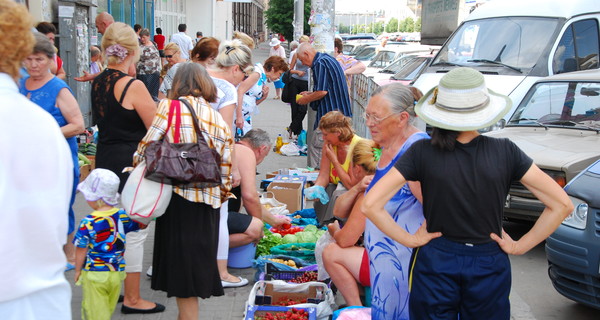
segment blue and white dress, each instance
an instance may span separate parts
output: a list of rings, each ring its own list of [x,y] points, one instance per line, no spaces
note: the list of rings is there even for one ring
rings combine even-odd
[[[244,120],[243,135],[252,129],[252,122],[251,118],[253,114],[258,114],[258,109],[256,101],[262,99],[262,93],[263,87],[267,82],[266,72],[265,74],[264,68],[261,63],[256,63],[253,71],[259,74],[259,78],[255,85],[246,92],[243,97],[243,101],[242,112]]]
[[[370,274],[371,292],[371,315],[373,320],[390,320],[409,319],[409,295],[408,286],[409,266],[412,250],[391,239],[379,230],[371,221],[367,219],[364,233],[365,247],[368,253]],[[386,211],[392,216],[396,223],[413,235],[424,221],[422,206],[410,191],[408,184],[405,184],[392,198],[385,206]],[[410,136],[393,159],[386,167],[377,169],[373,179],[366,192],[393,167],[397,161],[413,143],[419,140],[428,138],[427,133],[419,132]]]

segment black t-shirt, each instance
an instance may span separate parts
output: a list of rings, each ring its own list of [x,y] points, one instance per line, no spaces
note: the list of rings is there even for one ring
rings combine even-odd
[[[408,181],[420,181],[423,195],[423,208],[429,232],[441,232],[447,239],[459,242],[480,244],[492,241],[489,235],[493,232],[501,236],[503,209],[506,197],[512,182],[520,180],[532,164],[532,160],[512,142],[507,139],[498,139],[485,136],[479,136],[466,144],[456,143],[455,151],[445,151],[431,145],[431,140],[416,141],[394,166]]]

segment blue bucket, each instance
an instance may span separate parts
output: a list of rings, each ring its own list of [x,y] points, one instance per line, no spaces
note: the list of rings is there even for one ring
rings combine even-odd
[[[256,245],[253,243],[251,243],[246,245],[234,248],[229,249],[228,263],[228,267],[241,269],[244,268],[248,268],[252,266],[252,263],[256,253]]]

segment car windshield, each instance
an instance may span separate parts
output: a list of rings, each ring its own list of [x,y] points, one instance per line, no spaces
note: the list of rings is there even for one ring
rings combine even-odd
[[[373,59],[368,66],[368,67],[377,68],[383,68],[387,66],[394,60],[396,53],[392,51],[380,51]]]
[[[555,18],[517,17],[500,17],[494,18],[468,21],[461,25],[460,28],[440,51],[432,65],[438,64],[442,65],[446,64],[470,66],[483,64],[487,65],[491,64],[508,67],[516,71],[533,68],[539,59],[544,50],[548,45],[559,24],[559,20]]]
[[[412,80],[416,78],[427,64],[431,58],[423,57],[417,57],[405,64],[397,73],[392,76],[393,79],[398,80]]]
[[[529,92],[517,109],[510,120],[507,125],[518,125],[552,127],[561,127],[583,129],[600,130],[600,83],[596,82],[543,82],[535,85]]]
[[[374,47],[366,47],[364,48],[354,56],[355,59],[363,61],[368,60],[369,60],[375,56],[376,52],[376,48]]]
[[[406,64],[410,62],[417,57],[413,55],[406,55],[399,58],[390,64],[382,70],[379,72],[385,73],[394,74],[401,70]]]

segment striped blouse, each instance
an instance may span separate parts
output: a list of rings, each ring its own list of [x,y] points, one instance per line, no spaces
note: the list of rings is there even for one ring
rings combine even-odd
[[[234,143],[230,129],[219,113],[215,110],[202,98],[187,96],[182,98],[186,99],[194,108],[199,120],[199,126],[208,146],[218,151],[221,156],[221,170],[222,184],[218,187],[198,189],[194,188],[185,188],[174,186],[173,191],[191,202],[201,202],[210,205],[214,208],[219,208],[224,201],[233,196],[229,191],[232,187],[231,174],[231,154]],[[134,165],[142,160],[148,142],[162,139],[167,128],[169,108],[171,100],[163,99],[159,104],[157,112],[146,135],[139,144],[134,156]],[[196,142],[197,138],[192,121],[192,117],[185,104],[181,103],[181,112],[180,143],[191,143]],[[173,133],[176,121],[172,120],[171,129],[168,133],[167,139],[173,142]]]

